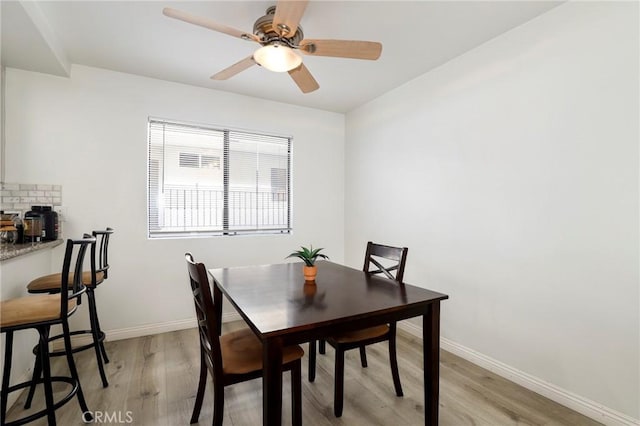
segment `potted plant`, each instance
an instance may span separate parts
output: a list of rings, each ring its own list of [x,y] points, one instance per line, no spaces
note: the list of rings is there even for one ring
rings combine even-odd
[[[306,264],[303,268],[303,273],[306,281],[315,281],[317,273],[317,266],[314,264],[317,258],[329,259],[329,257],[319,252],[324,248],[319,248],[315,249],[310,245],[309,249],[301,245],[301,250],[295,251],[286,258],[296,257],[302,260]]]

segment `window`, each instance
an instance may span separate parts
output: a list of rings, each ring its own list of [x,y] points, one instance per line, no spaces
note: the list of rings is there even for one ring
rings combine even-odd
[[[150,238],[204,235],[222,235],[280,233],[290,233],[290,180],[291,138],[174,122],[150,118],[148,138],[148,234]]]

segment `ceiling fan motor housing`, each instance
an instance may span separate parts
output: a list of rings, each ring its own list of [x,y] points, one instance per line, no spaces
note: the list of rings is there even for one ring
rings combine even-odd
[[[299,43],[304,37],[302,28],[298,25],[296,33],[292,35],[286,33],[287,28],[281,28],[279,32],[274,26],[273,22],[276,6],[271,6],[266,11],[265,15],[257,19],[254,24],[253,32],[261,41],[261,43],[266,44],[276,40],[284,41],[292,47],[297,47]]]

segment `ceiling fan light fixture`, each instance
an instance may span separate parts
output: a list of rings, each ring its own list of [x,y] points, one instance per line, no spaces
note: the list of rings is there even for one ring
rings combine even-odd
[[[278,72],[285,72],[297,68],[302,62],[302,58],[289,47],[279,43],[272,43],[256,50],[253,55],[253,58],[258,64],[271,71]]]

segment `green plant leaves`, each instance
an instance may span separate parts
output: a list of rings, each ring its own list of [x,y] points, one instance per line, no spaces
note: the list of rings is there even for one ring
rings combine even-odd
[[[296,257],[300,259],[305,262],[306,266],[313,266],[317,258],[330,259],[327,255],[319,253],[324,248],[313,249],[311,244],[309,249],[301,245],[301,250],[294,251],[289,255],[286,258]]]

